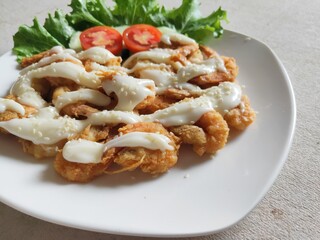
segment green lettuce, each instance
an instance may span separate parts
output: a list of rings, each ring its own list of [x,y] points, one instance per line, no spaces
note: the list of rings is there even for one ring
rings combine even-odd
[[[69,14],[65,15],[59,10],[55,12],[53,16],[49,14],[42,28],[37,19],[34,19],[34,24],[30,27],[23,25],[14,36],[14,46],[13,50],[16,55],[19,63],[23,57],[30,56],[49,49],[54,46],[61,45],[68,48],[71,36],[77,31],[81,31],[90,27],[103,25],[114,26],[129,25],[143,23],[152,25],[158,27],[168,27],[187,35],[200,43],[204,41],[208,36],[218,37],[223,34],[223,28],[221,24],[223,21],[227,22],[227,18],[226,11],[219,8],[206,17],[201,17],[199,9],[199,4],[197,0],[183,0],[179,7],[172,9],[168,9],[158,4],[157,0],[113,0],[115,4],[113,8],[107,6],[106,0],[71,0],[70,6],[72,10]]]
[[[27,57],[47,50],[53,47],[53,46],[62,45],[59,41],[52,36],[45,28],[41,26],[36,17],[33,21],[33,26],[29,27],[25,25],[20,26],[18,32],[13,36],[14,44],[13,52],[17,55],[18,62],[20,62],[23,57]]]
[[[44,26],[44,27],[51,35],[53,37],[60,42],[63,46],[67,46],[72,35],[74,34],[75,30],[70,26],[65,17],[65,16],[61,10],[57,10],[54,14],[54,16],[52,16],[49,12],[48,17],[45,21]]]

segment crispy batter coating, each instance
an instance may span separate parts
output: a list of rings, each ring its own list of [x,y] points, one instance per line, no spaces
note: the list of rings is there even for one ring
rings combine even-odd
[[[189,144],[193,145],[193,150],[200,156],[204,154],[202,146],[206,145],[207,140],[206,138],[206,134],[203,129],[197,126],[193,125],[184,125],[180,126],[175,126],[168,129],[172,132],[182,140],[182,143]]]
[[[34,108],[30,106],[28,106],[21,104],[25,110],[25,115],[22,116],[22,115],[14,111],[8,110],[7,110],[4,112],[0,113],[0,122],[4,121],[8,121],[17,118],[22,118],[28,116],[37,112],[37,109]],[[4,98],[9,99],[16,101],[17,103],[17,99],[16,97],[12,95],[9,95]],[[7,131],[5,129],[1,128],[0,129],[0,133],[7,133]]]
[[[255,121],[256,115],[255,111],[251,108],[249,98],[245,95],[242,96],[241,104],[237,107],[231,110],[227,113],[224,116],[224,118],[230,127],[232,127],[238,130],[243,130]]]
[[[164,173],[165,172],[176,164],[178,157],[178,150],[180,146],[180,139],[167,131],[161,124],[157,123],[137,123],[135,124],[129,124],[119,129],[120,133],[124,134],[132,132],[142,132],[159,133],[164,135],[168,137],[171,141],[170,145],[174,146],[174,150],[167,150],[162,152],[161,150],[153,150],[147,149],[140,147],[133,147],[135,148],[126,147],[119,151],[116,156],[114,160],[115,163],[128,170],[133,170],[139,166],[143,172],[146,172],[152,174]],[[135,163],[140,162],[140,165]],[[134,166],[131,169],[130,166]]]
[[[105,64],[102,65],[106,66],[119,66],[121,65],[121,61],[122,61],[121,57],[115,57],[117,58],[112,58],[108,60]],[[82,61],[83,64],[87,72],[91,72],[93,70],[92,67],[92,63],[95,62],[90,59],[86,59]]]
[[[139,113],[142,114],[150,114],[155,112],[155,111],[169,107],[170,105],[178,101],[175,100],[170,98],[168,98],[164,95],[157,95],[154,99],[149,105],[144,108],[139,110]]]
[[[84,183],[90,181],[96,177],[103,174],[105,170],[111,164],[114,157],[115,149],[110,149],[104,153],[103,157],[101,162],[94,164],[95,163],[85,164],[66,161],[63,157],[62,152],[59,152],[56,156],[54,163],[54,167],[58,174],[59,174],[63,177],[69,181],[76,182],[80,182]]]
[[[87,182],[91,180],[100,175],[102,175],[107,168],[112,162],[115,154],[117,150],[114,148],[106,151],[103,155],[101,162],[99,163],[81,164],[83,163],[70,162],[64,159],[61,151],[57,153],[54,163],[54,167],[57,172],[63,177],[70,181],[77,182]],[[73,138],[78,139],[80,138],[92,141],[98,142],[107,139],[109,134],[109,128],[100,126],[89,126],[82,132]]]
[[[202,128],[204,131],[206,135],[206,143],[202,144],[194,145],[193,148],[196,153],[201,157],[204,153],[208,153],[212,154],[216,153],[219,149],[223,148],[227,141],[228,136],[229,134],[229,130],[228,126],[226,122],[221,115],[221,114],[213,110],[202,115],[200,119],[196,122],[196,125]]]
[[[34,63],[39,62],[42,58],[50,56],[53,54],[49,49],[48,51],[42,52],[38,54],[28,57],[23,58],[21,62],[21,67],[24,68]]]
[[[60,112],[62,116],[63,115],[67,115],[75,118],[80,119],[83,117],[87,117],[93,113],[95,113],[99,111],[99,110],[86,104],[85,101],[79,101],[79,102],[72,104],[70,104],[62,108]]]
[[[234,82],[236,77],[238,73],[238,66],[237,66],[234,58],[226,57],[221,57],[224,61],[225,66],[228,72],[224,72],[219,70],[209,74],[198,76],[194,78],[189,81],[191,83],[199,86],[202,88],[208,88],[213,86],[217,86],[219,83],[227,81],[230,82]]]
[[[23,139],[19,139],[19,141],[22,145],[24,153],[28,153],[32,155],[36,158],[39,159],[53,157],[57,154],[59,149],[62,148],[66,141],[64,140],[57,142],[59,143],[49,145],[41,144],[34,144],[33,142]]]

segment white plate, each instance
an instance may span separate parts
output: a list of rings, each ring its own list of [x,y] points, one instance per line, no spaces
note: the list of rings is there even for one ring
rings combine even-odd
[[[103,176],[88,184],[75,184],[66,182],[55,173],[51,160],[39,161],[23,153],[21,147],[14,138],[4,135],[0,135],[0,201],[22,212],[47,221],[76,228],[117,234],[151,236],[191,236],[202,235],[220,231],[236,223],[249,213],[264,196],[278,175],[289,151],[295,124],[295,102],[290,80],[283,66],[273,52],[263,43],[234,32],[226,31],[222,39],[209,41],[208,45],[214,47],[220,54],[235,57],[240,68],[239,83],[246,85],[245,92],[250,97],[253,107],[258,113],[256,122],[245,131],[237,136],[232,135],[227,145],[212,159],[208,157],[200,159],[186,147],[182,149],[179,163],[170,172],[158,177],[152,177],[138,171],[110,176]],[[18,75],[15,58],[8,52],[0,60],[1,77],[0,88],[0,96],[4,96]]]

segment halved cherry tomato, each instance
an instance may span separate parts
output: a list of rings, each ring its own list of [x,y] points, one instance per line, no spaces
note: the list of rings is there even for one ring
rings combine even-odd
[[[98,26],[87,29],[81,33],[80,37],[80,41],[83,49],[85,50],[92,47],[97,46],[102,46],[104,47],[111,52],[116,55],[120,53],[122,49],[122,37],[120,33],[118,31],[111,27],[103,26]]]
[[[129,27],[123,32],[123,39],[126,46],[130,51],[134,52],[145,51],[149,49],[153,45],[159,42],[160,42],[162,34],[158,29],[150,25],[144,24],[137,24]]]

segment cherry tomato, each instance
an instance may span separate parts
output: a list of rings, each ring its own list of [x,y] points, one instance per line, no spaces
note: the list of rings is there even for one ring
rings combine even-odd
[[[85,50],[92,47],[97,46],[102,46],[104,47],[111,52],[116,55],[121,53],[122,47],[122,37],[120,33],[118,31],[111,27],[103,26],[98,26],[87,29],[81,33],[80,37],[80,41],[83,49]]]
[[[149,49],[153,45],[159,42],[160,42],[162,33],[156,28],[150,25],[144,24],[137,24],[129,27],[123,32],[123,39],[126,46],[130,51],[134,52],[145,51]]]

